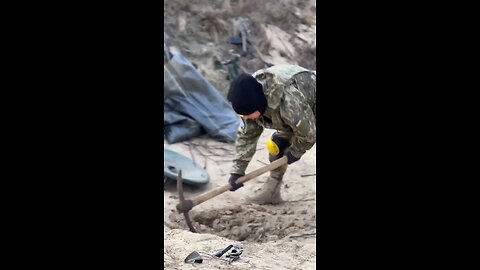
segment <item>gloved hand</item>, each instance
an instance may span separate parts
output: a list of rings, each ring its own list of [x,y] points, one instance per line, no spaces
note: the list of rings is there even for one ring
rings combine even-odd
[[[288,148],[285,152],[285,156],[286,155],[288,160],[288,164],[291,164],[301,159],[299,158],[301,157],[296,157],[291,153],[289,149]]]
[[[235,191],[241,187],[243,187],[243,183],[238,184],[237,182],[236,184],[236,180],[242,176],[244,175],[235,174],[231,174],[231,175],[228,181],[232,187],[230,190],[231,191]]]

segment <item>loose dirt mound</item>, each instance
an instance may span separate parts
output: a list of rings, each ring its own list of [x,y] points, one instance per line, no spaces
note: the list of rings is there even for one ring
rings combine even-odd
[[[238,241],[264,242],[281,239],[288,236],[294,237],[298,235],[302,235],[315,234],[316,228],[315,220],[316,216],[316,209],[306,204],[302,205],[302,202],[291,203],[287,203],[277,206],[262,206],[250,204],[196,212],[193,210],[190,211],[190,216],[195,227],[199,233],[204,233],[215,234],[227,238]],[[188,229],[185,222],[184,216],[172,211],[170,215],[170,227],[175,228]],[[295,203],[295,207],[291,206]]]

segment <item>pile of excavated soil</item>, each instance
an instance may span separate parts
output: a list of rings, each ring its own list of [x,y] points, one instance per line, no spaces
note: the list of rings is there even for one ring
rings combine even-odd
[[[200,233],[216,234],[216,235],[238,241],[263,242],[272,241],[284,238],[290,236],[316,234],[316,209],[311,207],[311,204],[302,204],[302,201],[293,203],[288,202],[277,206],[264,206],[249,204],[228,207],[201,211],[196,212],[193,208],[189,214],[194,227]],[[172,210],[168,224],[172,228],[188,229],[183,214],[179,214]]]

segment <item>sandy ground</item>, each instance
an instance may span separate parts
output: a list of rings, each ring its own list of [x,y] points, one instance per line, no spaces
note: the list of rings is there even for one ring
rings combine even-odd
[[[184,258],[194,251],[210,253],[223,248],[230,244],[240,244],[246,249],[240,260],[228,265],[223,261],[206,257],[200,269],[314,269],[316,260],[315,242],[316,238],[316,187],[315,176],[308,176],[316,173],[315,161],[316,145],[304,155],[300,161],[290,166],[284,178],[282,196],[286,203],[276,206],[268,205],[260,206],[246,203],[245,197],[255,193],[266,179],[268,173],[246,183],[244,187],[234,192],[226,192],[193,208],[189,214],[199,234],[189,233],[183,217],[174,210],[179,201],[175,183],[168,184],[164,192],[164,237],[165,241],[164,260],[164,269],[192,269],[192,266],[184,263]],[[206,186],[198,188],[185,187],[185,197],[192,198],[227,183],[234,151],[233,145],[202,138],[197,138],[187,142],[170,145],[165,142],[165,148],[175,151],[196,161],[201,167],[205,166],[211,180]],[[247,169],[247,173],[268,163],[268,155],[264,144],[273,131],[267,129],[259,140],[256,153]]]

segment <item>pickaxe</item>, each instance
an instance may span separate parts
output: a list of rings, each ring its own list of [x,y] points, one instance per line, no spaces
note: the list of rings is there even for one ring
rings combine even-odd
[[[180,203],[176,207],[177,211],[184,214],[187,224],[191,232],[196,232],[190,220],[188,213],[192,208],[229,190],[233,187],[230,183],[212,190],[190,200],[185,200],[183,192],[181,170],[177,177],[177,188],[179,195]],[[287,164],[287,157],[285,156],[280,158],[265,166],[255,170],[237,179],[236,184],[244,183],[261,175],[266,172],[270,171]]]

